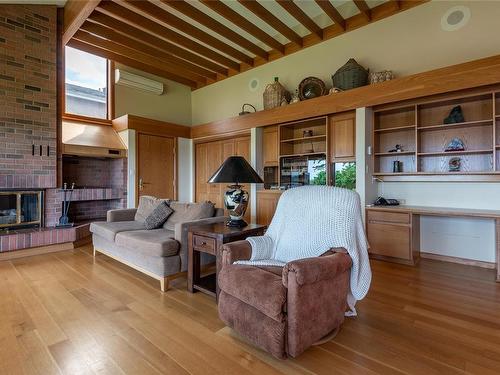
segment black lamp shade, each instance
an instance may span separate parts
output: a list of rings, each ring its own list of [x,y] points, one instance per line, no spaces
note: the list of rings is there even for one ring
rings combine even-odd
[[[232,156],[227,158],[219,168],[208,181],[208,183],[230,183],[234,184],[247,183],[263,183],[263,181],[257,173],[247,161],[242,156]]]

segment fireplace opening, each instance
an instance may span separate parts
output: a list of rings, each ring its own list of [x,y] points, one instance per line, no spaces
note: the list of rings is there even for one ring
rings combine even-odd
[[[43,223],[43,190],[33,190],[31,191],[0,191],[0,229],[5,230],[23,227],[41,227]]]

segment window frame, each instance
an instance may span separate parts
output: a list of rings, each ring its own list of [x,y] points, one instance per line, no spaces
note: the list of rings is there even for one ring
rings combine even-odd
[[[66,59],[65,50],[63,47],[63,55],[62,59],[63,65],[62,73],[64,78],[63,81],[61,97],[62,97],[62,117],[64,120],[85,122],[97,124],[105,124],[110,125],[112,120],[114,119],[114,111],[115,89],[114,85],[115,81],[115,66],[114,61],[105,58],[106,62],[106,79],[107,83],[106,98],[106,118],[100,118],[89,116],[74,114],[66,112]],[[86,51],[82,49],[79,50],[95,56],[103,57]]]

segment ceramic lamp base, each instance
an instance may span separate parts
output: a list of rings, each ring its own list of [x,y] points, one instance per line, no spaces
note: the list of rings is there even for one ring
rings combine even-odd
[[[236,220],[231,219],[225,224],[230,227],[235,227],[240,228],[244,227],[248,225],[244,220],[240,219]]]

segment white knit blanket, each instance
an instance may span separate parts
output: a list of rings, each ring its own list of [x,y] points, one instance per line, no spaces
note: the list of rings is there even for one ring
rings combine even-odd
[[[305,186],[288,190],[282,194],[272,221],[265,235],[247,238],[252,247],[252,254],[250,260],[235,262],[238,264],[282,266],[291,261],[301,259],[320,256],[331,248],[344,247],[352,259],[352,265],[350,277],[350,292],[348,296],[348,303],[351,310],[345,314],[351,316],[356,315],[355,302],[365,297],[369,289],[371,281],[371,272],[367,248],[367,242],[362,221],[360,199],[358,194],[350,190],[335,187],[321,186]]]

